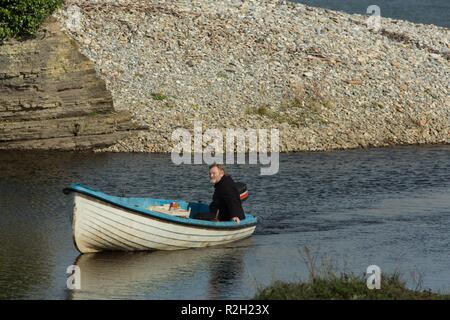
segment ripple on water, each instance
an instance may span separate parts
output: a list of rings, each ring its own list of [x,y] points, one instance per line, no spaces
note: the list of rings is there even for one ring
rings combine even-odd
[[[129,279],[124,275],[121,284],[106,295],[110,297],[163,298],[187,298],[190,290],[198,298],[219,297],[232,298],[234,289],[244,296],[253,292],[247,288],[253,281],[244,274],[252,270],[259,277],[274,270],[277,275],[289,277],[289,257],[303,245],[316,245],[324,247],[329,254],[352,252],[352,261],[359,266],[376,256],[384,264],[413,263],[437,273],[446,268],[444,256],[450,253],[448,236],[450,229],[450,146],[432,146],[428,147],[408,147],[330,152],[310,152],[280,155],[280,171],[277,175],[261,177],[257,166],[241,165],[227,166],[234,179],[248,183],[250,194],[249,200],[244,204],[245,210],[258,216],[259,224],[248,246],[242,249],[238,256],[233,249],[222,251],[217,257],[201,250],[189,256],[173,253],[160,260],[167,261],[180,257],[199,260],[199,267],[189,263],[174,273],[179,282],[166,280],[144,283],[141,291],[125,290],[118,294],[120,285],[129,288]],[[65,268],[74,262],[77,255],[71,240],[70,205],[61,190],[70,183],[80,182],[109,193],[117,195],[174,198],[209,202],[213,191],[207,176],[207,166],[190,165],[175,166],[170,161],[170,155],[154,154],[107,154],[42,152],[34,153],[9,152],[1,151],[0,156],[0,242],[0,277],[1,297],[39,297],[66,298],[65,283]],[[243,270],[241,274],[234,274],[226,267],[227,263]],[[119,258],[105,258],[107,262],[119,265],[126,262]],[[102,292],[93,289],[86,297],[102,297]],[[160,259],[144,255],[143,260],[151,264]],[[265,259],[265,265],[258,265],[253,262],[270,256],[272,260]],[[221,271],[231,276],[214,281]],[[99,258],[88,265],[101,266],[103,260]],[[434,278],[429,284],[438,285]],[[207,270],[202,274],[193,270]],[[138,254],[135,263],[141,263]]]

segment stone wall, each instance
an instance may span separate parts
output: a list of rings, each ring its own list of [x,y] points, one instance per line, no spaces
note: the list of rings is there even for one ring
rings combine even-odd
[[[115,112],[111,93],[107,90],[105,82],[96,73],[95,64],[79,52],[78,44],[61,31],[60,25],[54,18],[50,18],[42,27],[34,39],[22,41],[11,40],[0,45],[0,149],[84,149],[109,145],[129,134],[129,130],[136,129],[132,123],[130,113],[126,111]]]

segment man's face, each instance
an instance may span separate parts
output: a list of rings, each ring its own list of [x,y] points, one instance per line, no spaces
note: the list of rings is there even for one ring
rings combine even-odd
[[[223,171],[216,167],[214,167],[209,170],[209,175],[210,181],[213,185],[214,184],[220,181],[220,180],[223,176],[224,175]]]

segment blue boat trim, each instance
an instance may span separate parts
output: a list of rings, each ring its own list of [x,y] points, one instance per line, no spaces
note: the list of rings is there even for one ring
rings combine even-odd
[[[71,192],[75,192],[86,195],[99,200],[127,210],[136,213],[172,223],[196,227],[200,227],[214,229],[242,229],[257,225],[257,218],[249,214],[245,214],[246,217],[239,225],[232,221],[219,222],[215,222],[202,220],[182,218],[168,215],[140,208],[124,202],[123,199],[139,199],[143,200],[145,198],[125,198],[112,196],[99,191],[94,190],[88,187],[78,183],[75,183],[64,189],[63,192],[68,195]],[[148,198],[146,199],[167,203],[174,201],[182,203],[186,203],[186,201],[180,200],[167,200]]]

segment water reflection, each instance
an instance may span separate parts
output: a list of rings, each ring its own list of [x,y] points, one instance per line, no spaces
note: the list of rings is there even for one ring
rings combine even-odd
[[[225,297],[233,285],[239,282],[242,273],[243,257],[252,239],[246,239],[234,246],[225,246],[209,248],[177,251],[139,252],[107,252],[79,255],[73,264],[80,268],[81,276],[81,290],[67,290],[67,299],[127,299],[131,298],[138,299],[161,299],[163,294],[168,291],[166,287],[175,287],[180,291],[190,291],[193,286],[198,290],[200,286],[207,286],[206,290],[210,299],[217,299]]]
[[[244,272],[244,263],[243,258],[245,251],[241,249],[242,250],[229,250],[219,259],[209,264],[209,273],[210,273],[208,285],[208,299],[223,299],[230,296],[229,293],[234,291],[236,285],[240,280]]]

